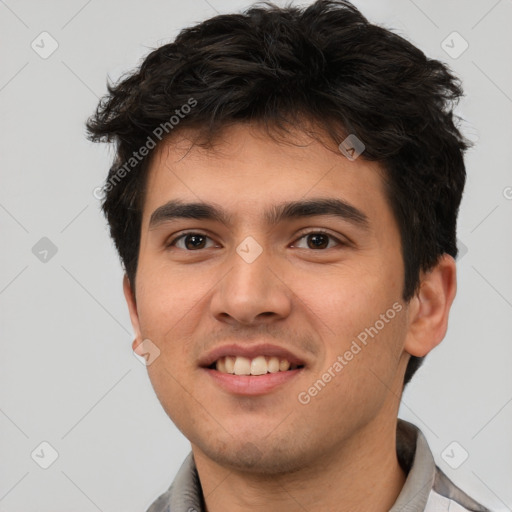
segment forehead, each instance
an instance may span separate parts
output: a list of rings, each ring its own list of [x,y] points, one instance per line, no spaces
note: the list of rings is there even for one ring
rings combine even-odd
[[[214,147],[206,148],[192,144],[195,135],[191,132],[178,135],[157,147],[148,172],[144,205],[143,222],[147,224],[152,213],[159,207],[171,200],[199,203],[215,203],[223,207],[233,220],[251,213],[265,221],[269,219],[268,212],[277,204],[320,197],[340,199],[364,212],[369,218],[383,215],[381,210],[389,210],[384,186],[385,172],[378,162],[369,162],[359,158],[351,162],[331,143],[329,147],[299,131],[293,132],[284,139],[274,140],[263,130],[240,123],[225,129],[216,141]]]

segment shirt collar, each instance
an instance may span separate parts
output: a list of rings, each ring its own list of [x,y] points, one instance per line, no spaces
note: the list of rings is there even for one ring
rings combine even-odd
[[[436,472],[436,465],[426,439],[420,430],[414,425],[404,420],[398,419],[397,428],[397,458],[402,468],[407,475],[405,483],[390,512],[417,512],[424,511],[430,493],[434,483]]]

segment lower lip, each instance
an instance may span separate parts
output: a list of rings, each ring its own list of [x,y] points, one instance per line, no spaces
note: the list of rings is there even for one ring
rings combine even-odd
[[[231,374],[223,373],[213,369],[205,368],[205,370],[216,383],[222,388],[230,393],[240,395],[244,395],[248,396],[266,394],[296,378],[303,370],[303,368],[281,372],[272,373],[268,373],[264,375],[256,376],[240,376]]]

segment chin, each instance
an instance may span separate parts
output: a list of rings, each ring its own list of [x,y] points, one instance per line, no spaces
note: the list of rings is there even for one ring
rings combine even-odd
[[[297,444],[292,451],[291,446],[286,446],[279,449],[270,446],[269,442],[263,439],[255,443],[247,441],[231,442],[229,446],[218,450],[213,446],[197,446],[205,455],[219,465],[225,468],[239,472],[255,474],[260,474],[264,476],[294,473],[301,470],[307,466],[307,454],[297,451]]]

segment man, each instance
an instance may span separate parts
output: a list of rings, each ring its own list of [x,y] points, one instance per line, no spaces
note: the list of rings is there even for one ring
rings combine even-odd
[[[422,52],[397,35],[369,23],[350,2],[321,0],[305,8],[254,7],[244,14],[219,16],[181,32],[175,41],[152,52],[135,72],[112,87],[88,123],[91,140],[116,142],[117,154],[104,188],[104,211],[125,269],[124,289],[136,337],[132,348],[147,358],[149,378],[165,411],[193,446],[170,489],[153,503],[149,511],[391,511],[487,511],[458,488],[436,466],[423,434],[413,425],[397,418],[401,394],[422,360],[443,339],[456,289],[456,219],[465,180],[463,153],[468,145],[454,124],[452,108],[462,93],[458,80],[439,61],[427,59]]]

